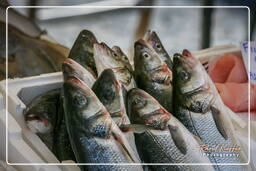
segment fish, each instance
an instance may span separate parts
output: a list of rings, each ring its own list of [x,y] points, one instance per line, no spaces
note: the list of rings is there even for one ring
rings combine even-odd
[[[136,84],[132,73],[127,65],[127,63],[123,62],[122,57],[123,56],[122,53],[117,53],[109,47],[104,43],[95,43],[94,46],[94,58],[96,63],[96,67],[99,74],[103,72],[104,70],[108,68],[112,69],[117,76],[118,80],[123,84],[127,91],[132,88],[136,87]]]
[[[171,58],[165,49],[159,37],[155,31],[148,30],[144,36],[144,38],[143,38],[146,42],[147,43],[154,49],[157,54],[159,54],[160,58],[167,64],[170,70],[172,70],[172,60]]]
[[[54,140],[53,151],[56,157],[61,161],[67,160],[71,160],[75,161],[75,158],[70,142],[66,126],[66,122],[64,118],[64,94],[63,89],[60,89],[60,96],[59,105],[58,116],[54,134]],[[78,63],[70,58],[68,58],[62,63],[63,79],[64,81],[68,80],[69,77],[75,77],[79,78],[86,84],[91,88],[95,81],[95,79],[92,74],[83,67]]]
[[[81,65],[86,69],[87,69],[96,79],[98,75],[97,71],[94,57],[93,44],[98,42],[96,37],[95,36],[91,31],[87,30],[82,30],[77,37],[70,51],[68,58],[70,58],[74,60]]]
[[[68,79],[69,77],[73,76],[77,77],[84,82],[90,87],[94,84],[95,80],[94,76],[86,69],[78,63],[72,59],[71,58],[67,58],[62,64],[63,77],[64,81]]]
[[[150,45],[147,44],[144,40],[140,39],[141,40],[136,41],[134,46],[135,50],[134,59],[134,75],[138,88],[145,90],[148,93],[158,100],[161,105],[171,113],[173,108],[172,103],[172,93],[173,89],[172,82],[172,72],[156,52],[152,49]]]
[[[136,163],[140,163],[140,160],[135,155],[127,140],[121,131],[112,119],[110,115],[91,89],[82,81],[75,77],[70,77],[63,83],[64,99],[64,107],[65,119],[70,140],[71,140],[71,145],[78,163],[105,163],[108,165],[85,165],[81,166],[81,170],[104,170],[108,171],[117,170],[135,170],[142,171],[142,168],[139,164],[135,166],[121,165],[111,165],[111,163],[127,163],[131,164]]]
[[[57,116],[58,109],[59,91],[58,89],[54,89],[47,92],[35,98],[29,103],[24,111],[25,122],[30,130],[38,135],[40,138],[46,145],[50,150],[52,150],[53,144],[54,128],[56,123],[55,123]]]
[[[156,165],[149,165],[150,169],[154,170],[178,170],[183,170],[212,171],[214,170],[212,166],[198,165],[182,165],[184,163],[200,163],[209,164],[210,162],[208,158],[201,153],[200,145],[195,137],[184,127],[182,123],[177,120],[174,116],[161,106],[158,101],[146,92],[138,88],[134,88],[128,92],[127,96],[128,106],[128,110],[132,124],[123,126],[121,129],[124,131],[131,131],[135,132],[135,136],[137,145],[143,160],[147,163],[156,163]],[[161,165],[158,163],[171,164],[181,164],[181,165]]]
[[[66,124],[64,117],[64,99],[63,88],[62,90],[61,88],[60,93],[58,108],[58,114],[56,122],[56,125],[54,129],[53,146],[52,150],[55,155],[58,159],[60,161],[71,160],[76,161],[74,153],[72,149],[68,134]]]
[[[128,70],[132,73],[133,72],[133,68],[130,62],[128,57],[122,50],[119,46],[113,46],[111,49],[116,53],[119,58],[124,64]]]
[[[110,115],[112,119],[117,125],[118,127],[122,127],[122,125],[125,125],[130,124],[130,120],[128,116],[127,115],[125,105],[125,99],[123,91],[124,87],[122,85],[117,79],[114,73],[111,69],[105,69],[101,74],[93,86],[92,89],[98,98],[101,102],[106,108]],[[124,132],[125,137],[126,137],[134,151],[137,157],[138,159],[140,155],[138,155],[134,137],[133,133],[129,132]]]
[[[174,102],[175,115],[185,126],[189,131],[199,138],[202,142],[202,147],[205,153],[209,158],[212,163],[230,163],[228,164],[237,163],[246,163],[247,159],[245,152],[241,150],[240,144],[234,134],[234,128],[230,119],[227,113],[226,108],[217,92],[215,86],[202,65],[186,48],[181,54],[174,54],[173,61],[174,82],[173,80],[175,96],[174,94],[175,104]],[[251,170],[250,166],[246,165],[214,165],[215,170]],[[225,148],[226,150],[221,150]]]

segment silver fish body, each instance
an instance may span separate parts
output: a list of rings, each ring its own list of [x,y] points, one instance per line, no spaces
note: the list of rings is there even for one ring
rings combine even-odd
[[[100,102],[96,96],[89,87],[76,77],[70,77],[64,84],[64,102],[65,118],[72,148],[76,158],[79,163],[105,163],[109,165],[90,165],[80,167],[84,170],[123,170],[136,170],[141,171],[142,169],[141,165],[135,166],[131,166],[113,165],[113,163],[139,163],[140,161],[136,157],[128,142],[116,124],[112,120],[109,114],[105,108]]]
[[[182,163],[201,163],[208,164],[210,163],[209,159],[205,156],[203,156],[200,146],[197,141],[189,131],[173,116],[168,112],[151,96],[142,90],[137,89],[133,89],[128,92],[128,104],[129,112],[131,112],[131,121],[135,126],[131,125],[130,130],[134,129],[136,133],[135,134],[136,142],[142,156],[142,158],[146,163],[167,164],[175,164],[173,165],[154,165],[150,166],[152,170],[200,170],[204,171],[209,170],[214,170],[212,166],[194,165],[182,165]],[[181,165],[174,165],[179,164]]]
[[[212,163],[224,163],[228,164],[241,163],[246,163],[247,161],[245,153],[241,149],[240,144],[234,134],[233,126],[228,116],[224,105],[219,96],[215,87],[200,62],[191,55],[189,51],[184,50],[182,55],[176,54],[174,57],[174,68],[175,110],[175,115],[187,128],[191,132],[195,135],[202,141],[201,146],[204,151],[204,155],[208,156]],[[243,171],[252,169],[248,166],[236,165],[237,166],[225,165],[215,165],[215,170],[230,170]]]

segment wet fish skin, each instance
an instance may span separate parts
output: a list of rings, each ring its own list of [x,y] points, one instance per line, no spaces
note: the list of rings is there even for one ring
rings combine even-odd
[[[172,112],[172,89],[173,91],[172,84],[172,73],[168,67],[163,61],[160,57],[144,40],[141,39],[136,42],[135,43],[134,48],[135,46],[134,64],[135,64],[134,76],[138,87],[144,90],[158,100],[162,106],[170,112]]]
[[[222,145],[226,147],[240,147],[239,143],[233,132],[233,126],[225,111],[225,107],[220,98],[215,87],[200,62],[195,58],[191,54],[188,50],[184,50],[182,54],[175,54],[173,59],[174,65],[174,87],[175,93],[174,97],[175,101],[175,115],[187,128],[190,132],[199,137],[204,145],[211,147]],[[209,158],[212,163],[243,163],[247,162],[244,151],[226,152],[221,151],[219,152],[213,152],[209,152]],[[251,170],[250,166],[231,166],[217,165],[213,167],[217,170]],[[229,155],[234,153],[239,155],[239,157],[223,157],[215,156],[219,153]]]
[[[97,70],[99,74],[104,71],[104,70],[109,68],[113,70],[116,75],[118,79],[124,86],[127,90],[136,87],[136,83],[135,83],[131,70],[129,69],[129,65],[127,68],[127,62],[123,62],[123,57],[122,53],[119,52],[117,53],[109,47],[104,43],[95,43],[94,46],[94,56],[96,64]]]
[[[172,64],[173,66],[171,58],[165,49],[159,37],[155,31],[148,30],[145,35],[143,39],[149,44],[152,46],[152,47],[161,58],[168,66],[171,71],[172,69]]]
[[[88,30],[82,30],[79,34],[74,43],[72,48],[71,49],[68,57],[74,60],[81,65],[90,72],[96,79],[98,75],[97,70],[95,64],[93,48],[93,44],[98,42],[96,38],[93,33]]]
[[[53,152],[58,159],[60,161],[71,160],[76,161],[73,150],[72,149],[68,134],[66,124],[64,117],[64,97],[63,90],[61,89],[59,102],[58,105],[58,115],[55,128],[54,129],[53,148]]]
[[[111,69],[105,69],[101,74],[97,80],[92,87],[92,89],[98,98],[106,108],[110,114],[112,119],[113,119],[118,126],[122,125],[123,124],[130,124],[130,122],[125,110],[124,99],[122,91],[122,85],[117,79],[114,73]]]
[[[122,85],[117,79],[114,73],[111,69],[105,69],[101,74],[93,86],[92,89],[96,95],[102,103],[105,106],[111,117],[117,125],[118,127],[122,127],[124,125],[130,124],[130,120],[127,115],[124,101],[125,99],[123,92],[124,87]],[[134,136],[132,132],[123,132],[123,133],[129,142],[135,153],[137,157],[138,158],[140,157],[139,156],[137,152],[137,148],[136,148]]]
[[[92,74],[78,63],[72,59],[68,58],[63,62],[62,67],[64,81],[68,79],[70,77],[75,76],[73,77],[78,77],[80,79],[90,87],[94,84],[95,80],[95,79]]]
[[[144,91],[136,88],[129,91],[127,96],[128,100],[128,111],[130,112],[132,125],[129,129],[134,129],[135,132],[136,142],[139,148],[144,161],[148,163],[210,163],[209,159],[202,155],[199,144],[190,132],[173,116],[168,112],[150,95]],[[212,166],[186,165],[175,165],[171,166],[161,165],[148,166],[154,171],[155,170],[200,170],[214,170]]]
[[[76,156],[77,162],[82,163],[127,163],[140,162],[136,158],[127,141],[122,133],[115,123],[112,120],[109,114],[105,108],[100,102],[96,96],[89,87],[76,77],[70,77],[64,84],[64,102],[65,118],[67,126],[68,132],[71,142],[72,148]],[[141,166],[132,166],[110,165],[91,165],[89,166],[82,166],[81,169],[84,170],[131,170],[142,170]]]
[[[120,59],[125,65],[129,70],[131,72],[133,72],[133,69],[128,57],[122,50],[119,46],[113,46],[112,49],[117,55],[119,58],[120,56]]]
[[[47,146],[50,150],[52,150],[53,142],[53,136],[56,118],[57,118],[58,107],[59,93],[59,89],[54,89],[56,90],[51,90],[35,98],[31,103],[27,105],[27,107],[24,112],[24,115],[26,123],[30,130],[37,134]]]

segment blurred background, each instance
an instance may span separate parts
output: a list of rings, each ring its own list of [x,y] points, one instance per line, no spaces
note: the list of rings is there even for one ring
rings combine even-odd
[[[105,42],[110,46],[116,45],[120,46],[129,57],[133,58],[133,44],[135,40],[142,37],[148,29],[156,31],[170,55],[177,52],[181,52],[182,49],[197,50],[220,45],[232,45],[239,46],[242,41],[248,40],[248,10],[246,7],[240,8],[208,8],[204,9],[203,8],[152,8],[150,9],[112,8],[21,8],[9,9],[9,23],[13,33],[9,33],[9,52],[8,62],[10,63],[9,72],[9,77],[20,77],[34,75],[47,72],[54,72],[59,70],[59,64],[68,53],[80,31],[86,29],[92,31],[100,42]],[[256,36],[255,29],[255,19],[256,3],[252,0],[169,0],[82,0],[71,1],[67,0],[9,0],[2,4],[2,8],[8,6],[7,3],[16,6],[36,6],[34,5],[43,6],[103,6],[107,5],[120,6],[223,6],[246,6],[250,7],[251,15],[251,40],[254,40]],[[30,52],[26,52],[26,48],[31,50],[32,46],[41,50]],[[41,44],[38,40],[42,40],[46,40],[53,44]],[[5,50],[0,57],[3,65],[5,59]],[[18,31],[23,34],[22,40],[16,40],[19,35]],[[22,65],[27,67],[34,68],[33,70],[28,69],[23,71]],[[4,47],[5,37],[1,37],[2,47]],[[49,68],[47,69],[38,67],[38,63]],[[17,49],[21,42],[27,45]],[[28,40],[24,36],[28,36],[37,40]],[[36,56],[40,56],[39,62],[35,60]],[[62,45],[57,48],[54,44]],[[42,58],[47,58],[47,62]],[[6,32],[2,29],[1,33]],[[23,60],[17,59],[18,56]],[[5,73],[2,69],[0,72]]]

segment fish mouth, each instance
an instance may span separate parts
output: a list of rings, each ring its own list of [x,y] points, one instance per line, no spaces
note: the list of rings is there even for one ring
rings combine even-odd
[[[167,85],[172,84],[172,72],[171,72],[166,64],[165,64],[163,65],[162,65],[156,68],[149,71],[149,72],[154,73],[152,74],[156,76],[154,77],[153,77],[152,81],[157,82],[155,83],[163,84]],[[162,73],[164,74],[162,75],[157,75],[161,73]]]
[[[111,56],[111,48],[110,48],[103,42],[99,43],[94,43],[94,46],[93,44],[95,51],[95,53],[101,55]]]
[[[145,48],[149,48],[149,47],[146,41],[142,39],[140,39],[136,41],[134,45],[135,48],[140,48],[141,49]]]
[[[98,42],[97,41],[97,40],[94,34],[90,31],[85,29],[86,30],[83,30],[80,32],[79,37],[85,38],[94,43]]]
[[[64,73],[71,73],[77,71],[85,70],[85,68],[84,68],[78,63],[72,59],[68,58],[62,63],[62,69]]]
[[[192,56],[188,56],[190,55],[185,53],[187,56],[177,53],[175,55],[174,53],[173,60],[174,65],[180,66],[184,66],[190,68],[188,69],[193,69],[197,64],[197,60],[194,60],[196,59]]]
[[[143,39],[147,42],[151,44],[153,44],[157,41],[155,40],[158,39],[158,37],[155,31],[149,30],[148,30],[144,36]]]
[[[187,97],[192,96],[196,94],[209,89],[209,86],[205,85],[201,85],[203,86],[200,86],[192,91],[186,92],[181,93],[185,96],[189,96]]]

